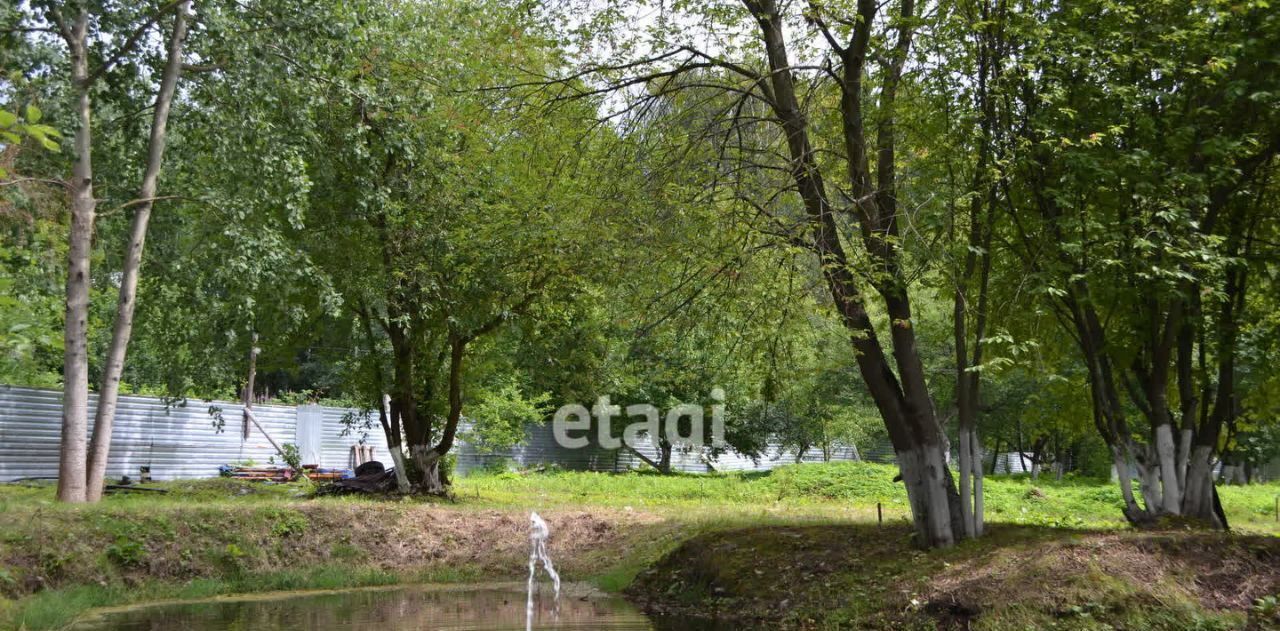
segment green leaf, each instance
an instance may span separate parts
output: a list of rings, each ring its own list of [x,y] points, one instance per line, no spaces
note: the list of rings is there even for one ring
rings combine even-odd
[[[26,108],[26,119],[28,123],[33,124],[38,123],[41,118],[42,114],[41,110],[33,104],[28,104]]]
[[[9,127],[15,124],[18,119],[16,115],[8,111],[0,110],[0,127]]]

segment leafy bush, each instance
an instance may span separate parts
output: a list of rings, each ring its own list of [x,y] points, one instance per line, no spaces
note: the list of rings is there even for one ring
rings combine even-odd
[[[307,517],[298,511],[282,509],[267,510],[268,519],[272,522],[271,527],[271,534],[278,538],[301,535],[306,531],[308,523]]]
[[[142,543],[124,536],[118,536],[115,541],[107,547],[105,552],[108,559],[123,567],[138,567],[143,564],[146,554],[146,548]]]
[[[833,462],[820,465],[812,464],[787,465],[773,470],[779,498],[801,498],[839,500],[887,501],[904,494],[903,487],[892,480],[898,471],[894,466],[860,462]]]

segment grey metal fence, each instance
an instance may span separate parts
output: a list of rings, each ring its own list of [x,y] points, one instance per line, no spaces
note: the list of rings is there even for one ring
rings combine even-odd
[[[276,451],[255,427],[244,440],[241,430],[242,406],[238,402],[190,400],[170,403],[155,397],[121,396],[114,426],[107,476],[137,475],[140,467],[149,465],[152,477],[158,480],[217,476],[220,465],[249,461],[264,464],[273,459]],[[277,442],[297,444],[305,463],[332,468],[351,468],[351,446],[363,441],[375,448],[375,457],[390,465],[385,437],[375,415],[370,419],[360,410],[312,405],[297,406],[255,405],[255,416]],[[0,481],[57,477],[61,421],[61,391],[0,385]],[[570,470],[622,471],[645,466],[642,460],[628,451],[599,448],[567,449],[556,444],[549,425],[533,425],[521,445],[496,453],[485,453],[463,440],[456,447],[458,475],[501,463],[524,467],[551,464]],[[764,470],[797,461],[794,453],[782,453],[775,447],[757,461],[731,452],[709,462],[698,453],[673,453],[672,467],[685,472]],[[875,445],[859,454],[855,448],[841,448],[831,456],[836,460],[866,459],[892,463],[893,453],[886,445]],[[210,408],[218,408],[227,424],[223,432],[215,431]],[[806,463],[823,460],[821,451],[811,448],[800,459]],[[90,423],[96,408],[96,395],[90,394]],[[646,456],[657,460],[656,448],[643,447]]]
[[[155,397],[121,396],[115,420],[107,472],[109,477],[136,476],[141,466],[149,466],[154,479],[198,478],[216,476],[220,465],[249,461],[265,464],[275,456],[275,450],[256,428],[243,440],[240,424],[242,405],[236,402],[191,400],[169,403]],[[0,385],[0,480],[57,477],[61,422],[61,392]],[[358,438],[354,436],[339,437],[342,427],[333,414],[316,414],[317,406],[294,407],[270,405],[254,405],[255,417],[277,442],[308,445],[308,434],[317,433],[324,439],[319,461],[311,461],[304,448],[304,462],[338,468],[349,466],[347,453]],[[385,438],[380,431],[367,436],[377,456],[387,457]],[[219,408],[226,421],[225,431],[216,432],[210,407]],[[91,425],[98,398],[91,393],[89,417]]]

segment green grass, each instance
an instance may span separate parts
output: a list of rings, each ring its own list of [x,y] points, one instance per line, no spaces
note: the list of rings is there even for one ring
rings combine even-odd
[[[764,472],[659,475],[648,471],[617,473],[554,471],[538,473],[475,473],[456,482],[456,501],[412,500],[434,502],[444,509],[467,510],[478,508],[534,508],[589,506],[675,514],[778,514],[822,516],[838,519],[876,519],[876,504],[880,503],[886,520],[903,520],[909,515],[903,486],[892,481],[897,469],[890,465],[850,462],[788,465]],[[0,515],[33,510],[72,511],[113,509],[139,513],[174,507],[280,506],[291,503],[358,504],[378,501],[355,496],[306,499],[311,488],[303,484],[267,485],[224,478],[161,483],[152,486],[169,490],[168,494],[129,493],[109,496],[93,508],[55,503],[51,485],[0,485]],[[989,521],[1033,525],[1103,528],[1124,526],[1119,486],[1107,480],[1067,476],[1060,482],[1047,475],[1034,482],[1027,475],[985,477],[986,516]],[[1222,503],[1233,528],[1280,534],[1274,513],[1275,500],[1280,494],[1280,483],[1219,487]]]
[[[903,485],[893,482],[897,467],[872,463],[840,462],[781,466],[769,472],[660,475],[648,472],[609,473],[558,471],[524,474],[518,473],[476,474],[459,480],[457,490],[461,502],[510,507],[553,507],[589,505],[683,514],[714,512],[733,514],[751,513],[803,515],[874,521],[878,502],[886,520],[897,521],[910,517]],[[984,494],[987,520],[993,522],[1075,528],[1118,528],[1126,525],[1121,512],[1123,502],[1118,485],[1107,480],[1066,476],[1061,482],[1048,475],[1033,482],[1029,476],[986,476]],[[1260,485],[1219,487],[1219,492],[1232,528],[1253,532],[1280,534],[1280,523],[1275,522],[1274,501],[1280,494],[1280,482]]]

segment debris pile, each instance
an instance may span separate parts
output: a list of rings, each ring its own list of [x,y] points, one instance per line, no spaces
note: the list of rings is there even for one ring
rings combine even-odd
[[[244,466],[224,465],[218,468],[221,476],[245,480],[281,483],[292,481],[297,477],[297,473],[289,467]],[[302,465],[304,474],[313,481],[334,481],[352,477],[352,472],[348,469],[323,468],[316,465]]]

